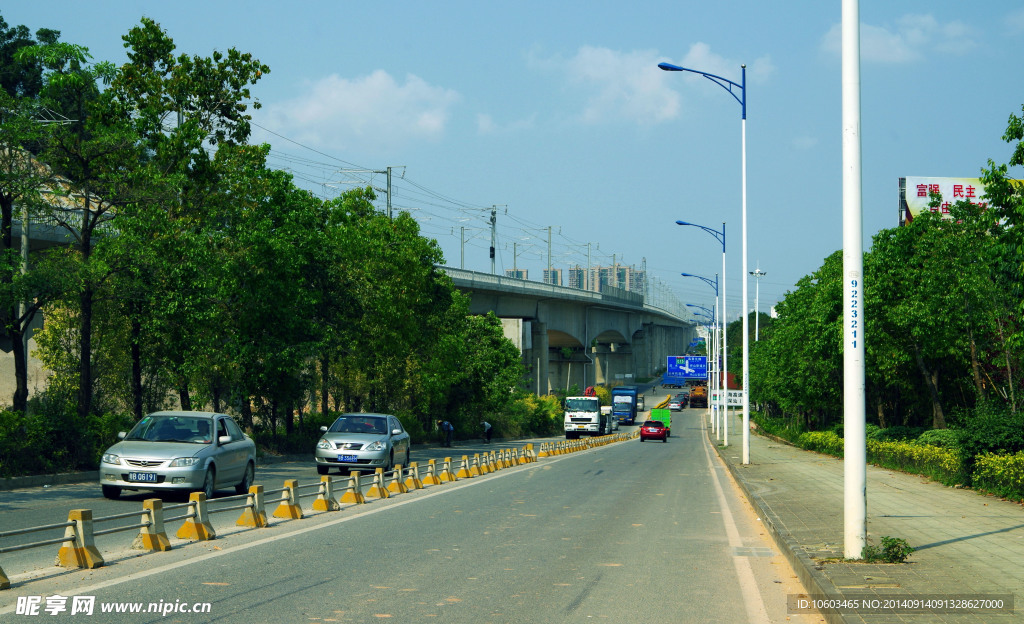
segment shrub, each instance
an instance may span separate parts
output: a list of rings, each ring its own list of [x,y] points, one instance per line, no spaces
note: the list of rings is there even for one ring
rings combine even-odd
[[[922,432],[914,442],[918,444],[940,447],[944,448],[957,449],[958,434],[955,430],[947,429],[933,429]]]
[[[881,547],[877,547],[871,544],[866,544],[862,551],[862,559],[867,562],[872,562],[883,561],[889,563],[903,563],[915,549],[908,544],[905,539],[886,536],[880,537]]]
[[[998,455],[987,453],[975,457],[972,479],[974,486],[1015,501],[1024,501],[1024,452],[1019,452],[1012,455]]]
[[[804,449],[831,455],[838,457],[843,457],[844,453],[844,440],[833,432],[812,431],[801,434],[797,440],[797,444]]]
[[[905,440],[916,438],[923,433],[923,429],[918,427],[894,426],[886,428],[877,427],[872,425],[866,431],[866,438],[882,441]]]
[[[871,462],[884,467],[928,476],[948,485],[957,484],[962,473],[962,462],[958,450],[902,441],[890,441],[866,440],[867,459]]]
[[[973,484],[975,458],[980,455],[989,454],[1011,455],[1024,450],[1024,413],[1016,414],[982,405],[977,408],[973,417],[960,429],[956,430],[957,444],[963,457],[962,474],[963,484]]]

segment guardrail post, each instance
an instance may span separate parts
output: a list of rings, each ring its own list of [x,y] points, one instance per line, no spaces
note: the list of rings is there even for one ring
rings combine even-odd
[[[9,579],[0,567],[0,590],[9,589],[11,585]]]
[[[292,479],[284,481],[285,492],[282,493],[282,498],[278,506],[273,514],[273,517],[293,519],[303,519],[303,512],[300,505],[296,490],[298,486],[298,480]]]
[[[330,476],[321,476],[321,481],[319,487],[319,493],[317,498],[313,503],[312,508],[316,511],[336,511],[341,508],[337,500],[335,500],[333,492],[333,483]]]
[[[341,503],[364,504],[366,501],[362,491],[361,479],[359,471],[350,471],[350,474],[346,491],[341,498]]]
[[[527,455],[528,461],[532,463],[537,461],[537,455],[534,449],[533,443],[529,443],[526,445]]]
[[[385,499],[390,497],[390,494],[387,489],[383,484],[383,468],[376,468],[373,477],[373,484],[365,494],[365,498],[374,498]]]
[[[75,524],[65,528],[65,540],[58,553],[57,564],[63,567],[75,567],[92,569],[103,565],[104,561],[93,542],[92,510],[86,509],[69,511],[68,521]]]
[[[405,483],[407,490],[416,489],[423,489],[424,485],[419,476],[418,462],[411,462],[409,469],[409,475],[406,480]]]
[[[486,471],[481,468],[480,461],[480,454],[476,452],[471,460],[469,472],[470,476],[474,477],[482,475]]]
[[[445,457],[443,463],[442,470],[439,476],[440,481],[445,482],[447,481],[452,482],[456,481],[457,479],[456,475],[451,472],[451,464],[452,460],[451,457]]]
[[[387,488],[391,494],[407,493],[408,489],[402,480],[404,470],[402,464],[397,464],[392,474],[392,479]]]
[[[150,525],[141,527],[140,532],[133,542],[132,547],[136,549],[163,552],[171,549],[165,530],[163,517],[162,500],[158,498],[143,500],[142,522],[148,521]]]
[[[243,512],[236,522],[236,526],[246,526],[256,528],[263,528],[268,526],[268,520],[265,512],[264,503],[264,487],[261,485],[251,485],[245,502],[248,506]]]
[[[524,452],[517,448],[515,451],[516,459],[518,464],[521,465],[527,464],[529,461]]]
[[[423,485],[440,485],[441,481],[437,474],[436,465],[436,460],[432,459],[428,460],[427,475],[422,480]]]
[[[461,461],[459,470],[456,473],[456,479],[464,479],[472,477],[472,475],[469,466],[469,460],[468,455],[463,455]]]
[[[205,494],[201,492],[191,492],[189,501],[193,511],[193,517],[185,520],[185,522],[176,534],[179,539],[186,539],[194,541],[202,541],[216,539],[216,534],[211,524],[208,519]]]

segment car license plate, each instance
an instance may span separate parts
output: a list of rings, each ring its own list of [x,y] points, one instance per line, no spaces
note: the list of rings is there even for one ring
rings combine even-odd
[[[357,455],[338,455],[338,461],[346,463],[352,463],[357,461]]]
[[[577,429],[585,429],[586,427],[586,425],[577,425]]]
[[[129,472],[128,475],[128,480],[134,482],[156,483],[158,480],[158,475],[154,473]]]

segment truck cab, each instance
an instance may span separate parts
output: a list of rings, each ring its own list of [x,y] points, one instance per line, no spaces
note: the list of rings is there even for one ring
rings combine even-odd
[[[564,428],[566,439],[576,439],[583,435],[598,436],[607,434],[611,432],[610,419],[609,415],[602,411],[599,399],[595,396],[575,396],[566,398],[564,404],[565,409],[564,422]]]
[[[637,413],[637,404],[638,390],[636,386],[621,386],[612,389],[611,393],[613,414],[621,424],[625,424],[630,425],[635,424]]]

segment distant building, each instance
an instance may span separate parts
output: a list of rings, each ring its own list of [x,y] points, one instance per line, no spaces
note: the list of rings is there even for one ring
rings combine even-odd
[[[528,269],[505,269],[505,277],[513,278],[517,279],[526,280],[528,279]]]
[[[543,279],[544,283],[555,285],[562,285],[562,269],[545,269],[543,272]]]

